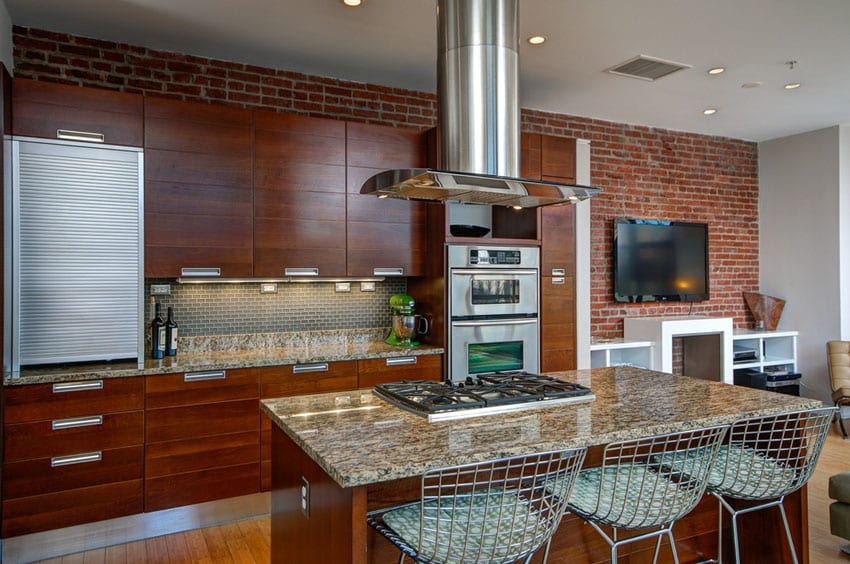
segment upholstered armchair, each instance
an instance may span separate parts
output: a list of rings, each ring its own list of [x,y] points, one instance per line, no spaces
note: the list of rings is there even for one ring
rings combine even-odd
[[[827,354],[829,373],[832,392],[832,398],[836,406],[850,406],[850,341],[829,341],[827,344]],[[845,440],[848,439],[848,436],[840,410],[837,415],[842,434]]]

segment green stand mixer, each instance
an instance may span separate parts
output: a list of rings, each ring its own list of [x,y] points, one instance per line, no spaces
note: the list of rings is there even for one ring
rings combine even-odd
[[[428,320],[423,316],[414,314],[415,299],[406,294],[395,294],[390,297],[389,303],[392,317],[392,327],[389,336],[384,340],[387,344],[406,347],[418,346],[420,343],[413,338],[427,333],[429,326]]]

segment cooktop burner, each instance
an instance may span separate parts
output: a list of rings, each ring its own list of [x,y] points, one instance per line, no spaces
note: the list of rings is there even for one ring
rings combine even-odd
[[[589,388],[578,384],[563,381],[549,376],[520,372],[487,374],[468,379],[463,383],[454,383],[419,380],[380,384],[375,387],[375,394],[395,405],[427,417],[431,421],[459,418],[511,411],[533,407],[544,407],[568,402],[589,401],[595,399]]]

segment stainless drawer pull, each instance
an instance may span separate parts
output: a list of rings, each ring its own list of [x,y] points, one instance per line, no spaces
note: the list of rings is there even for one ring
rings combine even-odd
[[[404,276],[404,269],[401,267],[397,268],[373,268],[373,276]]]
[[[563,277],[553,277],[551,281],[552,285],[561,285],[565,284],[565,278]]]
[[[498,319],[494,320],[468,321],[452,321],[452,327],[478,327],[499,326],[518,325],[537,324],[538,320],[535,318],[531,319],[514,319],[502,320]]]
[[[220,380],[226,378],[226,370],[218,370],[216,371],[211,371],[188,373],[184,373],[184,382],[191,382],[211,380]]]
[[[284,268],[284,276],[319,276],[319,268]]]
[[[190,277],[221,277],[221,268],[217,267],[183,267],[181,270],[181,276]]]
[[[386,358],[386,366],[416,365],[417,363],[417,356],[409,356],[411,357],[406,357]]]
[[[451,274],[460,276],[479,275],[484,276],[491,275],[496,275],[500,276],[505,275],[518,275],[537,276],[538,272],[534,269],[493,269],[489,270],[485,267],[477,269],[461,269],[457,268],[451,269]]]
[[[329,363],[314,363],[310,364],[293,365],[293,374],[297,374],[315,372],[324,372],[329,370]]]
[[[52,431],[82,427],[103,425],[103,416],[98,415],[96,416],[84,417],[55,420],[52,421]]]
[[[62,129],[57,129],[56,135],[58,139],[72,140],[94,142],[102,143],[106,140],[104,134],[100,133],[77,131]]]
[[[102,454],[101,450],[96,452],[86,453],[63,456],[55,457],[51,457],[51,467],[55,467],[93,462],[97,462],[102,460]]]
[[[77,382],[55,383],[52,388],[53,393],[60,393],[103,389],[103,380],[93,380],[95,381]]]
[[[565,276],[566,272],[565,269],[561,268],[554,268],[552,269],[551,270],[551,276]]]

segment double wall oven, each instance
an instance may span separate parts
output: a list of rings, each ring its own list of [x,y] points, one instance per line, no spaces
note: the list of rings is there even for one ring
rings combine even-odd
[[[535,247],[518,247],[450,245],[448,249],[449,287],[448,313],[450,321],[448,332],[449,379],[453,382],[461,382],[481,374],[506,371],[524,371],[534,373],[539,371],[539,249]]]

